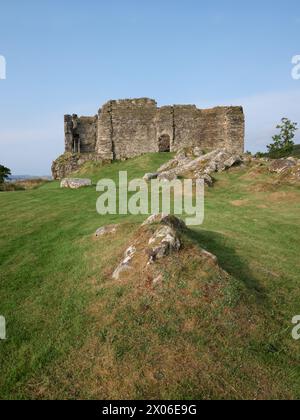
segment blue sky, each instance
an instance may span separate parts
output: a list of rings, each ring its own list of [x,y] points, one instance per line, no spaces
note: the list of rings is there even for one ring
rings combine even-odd
[[[0,80],[0,163],[10,167],[15,174],[50,174],[51,161],[63,152],[63,116],[66,112],[93,116],[102,104],[109,99],[146,96],[156,99],[160,105],[179,103],[193,103],[201,107],[237,104],[244,105],[247,125],[246,149],[253,151],[263,150],[268,143],[280,118],[286,116],[300,123],[300,82],[291,78],[292,56],[300,54],[300,1],[253,0],[249,2],[216,0],[212,2],[196,0],[109,0],[26,0],[0,1],[0,55],[5,56],[7,63],[7,80]]]

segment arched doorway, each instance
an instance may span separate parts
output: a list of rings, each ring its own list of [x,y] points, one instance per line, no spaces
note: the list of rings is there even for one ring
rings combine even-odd
[[[170,152],[170,136],[166,134],[160,136],[158,140],[158,144],[159,152]]]

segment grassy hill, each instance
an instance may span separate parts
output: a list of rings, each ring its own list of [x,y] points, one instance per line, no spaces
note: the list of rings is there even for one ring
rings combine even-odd
[[[172,398],[176,399],[205,398],[300,398],[300,344],[291,339],[292,317],[300,313],[299,261],[300,231],[300,189],[296,186],[273,187],[271,174],[244,168],[218,174],[215,187],[206,191],[206,213],[204,225],[193,229],[186,237],[186,246],[180,257],[169,256],[164,263],[167,276],[162,285],[154,291],[147,289],[145,279],[124,282],[112,281],[110,274],[119,262],[124,249],[145,217],[141,216],[98,216],[95,207],[98,194],[93,187],[76,191],[59,189],[59,182],[51,182],[33,190],[0,193],[0,315],[6,316],[8,340],[0,342],[0,398]],[[132,179],[155,170],[171,156],[167,154],[154,154],[99,168],[94,164],[86,166],[80,175],[91,177],[95,183],[100,177],[117,179],[119,170],[127,170]],[[205,264],[195,256],[198,245],[217,255],[220,265],[228,274],[224,276],[214,267]],[[122,228],[116,236],[95,241],[93,234],[98,227],[112,223],[122,223]]]

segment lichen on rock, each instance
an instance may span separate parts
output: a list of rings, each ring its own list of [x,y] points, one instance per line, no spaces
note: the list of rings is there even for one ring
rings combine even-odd
[[[78,189],[80,188],[92,186],[92,182],[90,179],[72,178],[66,178],[62,180],[60,186],[62,187],[60,188]]]
[[[134,239],[131,240],[126,249],[121,261],[113,272],[112,277],[115,280],[124,280],[132,278],[144,278],[151,279],[152,286],[157,286],[163,282],[164,276],[163,268],[165,264],[164,259],[171,258],[170,262],[175,254],[179,259],[181,253],[185,248],[185,239],[189,232],[188,228],[182,220],[175,216],[162,214],[156,214],[150,216],[139,228]],[[197,247],[199,256],[209,263],[217,266],[217,258],[212,254],[202,249]]]
[[[99,155],[95,153],[88,153],[84,154],[76,153],[66,152],[53,162],[52,167],[52,174],[54,179],[62,179],[66,177],[72,173],[77,171],[81,169],[87,162],[96,162],[102,165],[109,162],[105,160]]]
[[[159,168],[155,176],[160,180],[166,180],[171,181],[176,179],[179,177],[190,178],[194,180],[203,179],[206,185],[211,186],[213,185],[213,181],[212,174],[218,172],[224,171],[236,165],[240,165],[243,161],[243,156],[231,152],[226,149],[217,149],[211,152],[205,154],[200,151],[198,147],[188,149],[180,149],[175,158],[166,163]]]
[[[131,264],[133,257],[134,256],[136,252],[136,248],[133,246],[131,246],[125,251],[123,260],[120,263],[116,269],[115,269],[113,274],[112,277],[115,280],[119,280],[120,277],[122,273],[131,269]]]
[[[100,228],[96,230],[95,235],[97,237],[102,237],[107,235],[114,234],[116,233],[119,227],[119,225],[113,224],[114,225],[109,225],[101,227]]]

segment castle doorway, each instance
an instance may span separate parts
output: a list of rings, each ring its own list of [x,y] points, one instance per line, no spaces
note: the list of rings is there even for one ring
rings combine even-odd
[[[80,153],[81,151],[81,145],[80,138],[78,134],[74,134],[73,137],[73,153]]]
[[[159,152],[170,152],[170,136],[166,134],[160,136],[158,140],[158,146]]]

